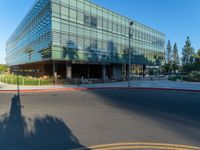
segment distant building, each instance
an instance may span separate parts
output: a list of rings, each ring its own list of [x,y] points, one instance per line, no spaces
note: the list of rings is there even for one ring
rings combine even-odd
[[[20,74],[36,76],[40,77],[45,75],[48,76],[59,76],[62,78],[79,78],[83,77],[88,78],[105,78],[106,76],[110,78],[121,78],[126,76],[127,72],[129,41],[129,32],[130,22],[133,21],[132,32],[133,36],[131,39],[131,68],[132,74],[141,74],[146,68],[159,67],[163,60],[164,56],[165,34],[111,11],[93,3],[87,0],[37,0],[15,31],[8,40],[6,45],[7,65],[11,67],[11,71]]]

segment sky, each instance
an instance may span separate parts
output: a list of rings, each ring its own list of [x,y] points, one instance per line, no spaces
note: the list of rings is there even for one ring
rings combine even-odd
[[[193,46],[196,50],[200,49],[200,0],[90,0],[104,7],[114,11],[124,16],[126,16],[139,22],[143,24],[156,29],[166,34],[166,43],[169,38],[172,43],[177,42],[178,47],[180,55],[187,36],[189,36]],[[1,0],[0,7],[0,64],[5,62],[5,43],[17,26],[21,21],[35,1],[36,0]]]

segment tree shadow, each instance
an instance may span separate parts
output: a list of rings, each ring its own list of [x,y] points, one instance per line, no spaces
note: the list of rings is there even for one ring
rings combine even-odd
[[[80,144],[78,140],[73,134],[72,132],[67,126],[62,119],[48,115],[44,117],[37,116],[30,118],[22,116],[20,100],[20,95],[14,95],[11,101],[10,113],[0,116],[0,149],[5,150],[63,150],[80,148],[87,149],[87,148]]]

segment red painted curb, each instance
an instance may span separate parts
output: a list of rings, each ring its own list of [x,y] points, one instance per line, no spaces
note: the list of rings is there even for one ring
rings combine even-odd
[[[194,92],[200,92],[200,90],[185,89],[169,88],[156,88],[140,87],[129,87],[131,88],[127,87],[100,87],[98,88],[65,88],[49,89],[43,89],[37,90],[39,89],[25,90],[20,90],[19,92],[26,93],[38,93],[49,92],[53,92],[58,91],[56,92],[63,91],[75,91],[92,90],[143,90],[164,91],[177,91]],[[12,93],[17,92],[19,91],[15,90],[0,90],[0,93]]]

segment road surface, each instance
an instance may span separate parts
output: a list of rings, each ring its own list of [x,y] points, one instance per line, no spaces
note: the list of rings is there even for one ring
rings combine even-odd
[[[200,146],[200,92],[165,91],[137,90],[121,90],[82,90],[57,92],[35,93],[20,93],[20,97],[16,96],[15,93],[0,93],[0,148],[4,150],[64,150],[82,147],[86,149],[94,145],[111,144],[118,143],[119,147],[127,144],[148,143],[161,143],[196,146]]]

